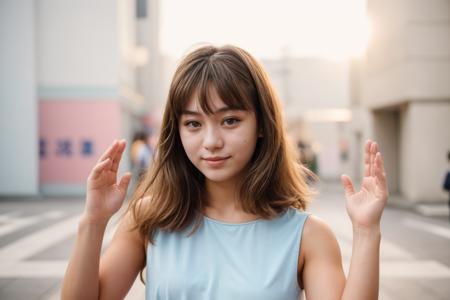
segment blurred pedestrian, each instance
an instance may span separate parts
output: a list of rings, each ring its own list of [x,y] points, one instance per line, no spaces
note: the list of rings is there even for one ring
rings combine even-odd
[[[146,299],[216,299],[251,300],[298,299],[303,288],[308,299],[378,299],[379,282],[380,219],[388,197],[384,167],[377,143],[367,140],[364,151],[365,171],[360,192],[356,191],[349,177],[342,175],[347,211],[353,226],[353,248],[348,279],[345,278],[339,246],[331,229],[323,221],[307,212],[306,207],[312,193],[306,182],[307,170],[298,164],[294,149],[288,142],[282,119],[280,103],[263,68],[247,51],[233,46],[203,46],[184,57],[176,71],[170,88],[152,172],[140,182],[106,252],[101,256],[101,247],[106,225],[123,203],[130,179],[129,172],[116,182],[117,171],[125,146],[125,141],[116,141],[103,154],[89,176],[85,211],[80,223],[76,243],[63,282],[62,299],[124,299],[138,273],[146,267]]]
[[[153,152],[151,147],[148,142],[149,138],[148,134],[144,131],[138,131],[134,133],[132,143],[130,147],[130,152],[132,167],[132,171],[133,179],[136,181],[147,171],[151,164],[153,156]]]
[[[446,190],[449,194],[448,207],[449,205],[449,222],[450,220],[450,168],[446,175],[445,179],[443,183],[443,189]],[[448,151],[447,156],[448,161],[450,164],[450,151]]]
[[[304,166],[310,170],[312,172],[307,174],[307,180],[309,185],[312,185],[317,182],[318,179],[316,175],[318,174],[317,161],[317,157],[311,146],[311,144],[303,142],[301,140],[297,142],[297,148],[299,155],[299,162]]]

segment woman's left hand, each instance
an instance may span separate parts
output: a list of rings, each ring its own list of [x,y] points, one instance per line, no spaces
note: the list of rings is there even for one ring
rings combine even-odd
[[[375,229],[379,229],[380,221],[382,213],[387,201],[388,195],[388,191],[385,172],[381,154],[378,150],[377,142],[366,141],[364,160],[365,168],[360,191],[356,192],[350,178],[346,175],[342,175],[341,179],[344,187],[347,200],[346,208],[352,222],[354,229],[370,230]]]

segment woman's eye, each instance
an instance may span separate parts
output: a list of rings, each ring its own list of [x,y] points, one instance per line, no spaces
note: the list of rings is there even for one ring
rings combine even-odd
[[[237,124],[239,121],[240,123],[240,120],[235,118],[229,118],[225,119],[223,123],[228,126],[231,126]]]
[[[200,126],[200,123],[196,121],[187,121],[183,124],[187,127],[190,128],[196,128]]]

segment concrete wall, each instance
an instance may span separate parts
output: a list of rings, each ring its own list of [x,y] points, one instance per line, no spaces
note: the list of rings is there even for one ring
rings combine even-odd
[[[314,109],[347,108],[349,104],[348,76],[349,70],[349,65],[345,62],[338,62],[315,58],[302,58],[286,57],[279,60],[264,60],[262,62],[268,73],[284,105],[287,119],[297,119],[300,117],[305,117],[307,111]]]
[[[385,170],[388,175],[388,183],[389,189],[392,194],[396,193],[400,191],[399,181],[400,173],[400,165],[401,163],[399,155],[400,149],[400,138],[401,134],[400,129],[400,113],[395,109],[376,111],[373,114],[373,126],[374,132],[373,137],[377,142],[379,144],[380,150],[383,155]]]
[[[145,18],[137,18],[137,42],[140,47],[146,50],[147,54],[147,62],[137,68],[138,76],[137,85],[138,83],[138,91],[144,95],[146,103],[145,108],[148,112],[152,112],[160,107],[165,105],[166,95],[163,91],[162,86],[163,81],[161,72],[162,68],[162,57],[159,50],[159,19],[160,9],[158,0],[147,0],[147,14]]]
[[[348,63],[315,58],[298,58],[286,56],[278,60],[266,60],[262,61],[279,96],[282,103],[289,132],[294,142],[301,140],[312,145],[317,152],[317,161],[320,178],[337,181],[345,168],[344,163],[340,158],[339,144],[345,139],[346,126],[342,120],[333,119],[333,115],[325,116],[329,109],[346,109],[349,105],[349,67]]]
[[[374,34],[368,48],[358,82],[360,95],[356,105],[360,104],[373,118],[364,131],[372,131],[375,139],[379,142],[384,155],[390,188],[394,195],[397,191],[411,203],[430,203],[442,201],[447,197],[441,188],[443,177],[447,169],[446,154],[450,149],[450,49],[450,1],[446,0],[421,1],[417,0],[369,0],[367,7],[374,26]]]
[[[135,69],[139,59],[136,47],[137,21],[134,1],[84,0],[68,0],[14,1],[6,0],[0,2],[0,43],[2,47],[0,54],[0,118],[2,146],[0,150],[0,195],[19,195],[23,196],[43,194],[62,195],[83,195],[85,187],[85,179],[101,152],[116,138],[130,138],[130,128],[134,122],[133,115],[145,105],[136,94],[138,75]],[[129,160],[123,158],[120,173],[129,169]],[[149,5],[153,17],[158,14],[156,2]]]
[[[116,92],[119,84],[118,18],[117,5],[114,1],[104,0],[80,0],[76,1],[66,0],[41,0],[36,2],[37,47],[38,81],[40,89],[49,89],[65,87],[78,87],[82,88],[89,87],[101,89],[110,93]]]
[[[401,103],[405,101],[423,101],[450,98],[450,0],[432,0],[428,1],[414,0],[368,0],[368,6],[369,16],[371,16],[374,24],[374,35],[367,51],[362,93],[362,99],[364,104],[369,107],[381,107]]]
[[[0,195],[29,196],[38,194],[38,152],[36,86],[35,65],[35,34],[34,30],[35,22],[34,9],[35,1],[29,0],[18,1],[12,0],[1,0],[0,5],[0,43],[1,47],[0,56],[0,142]]]
[[[127,131],[122,122],[121,100],[120,95],[122,66],[121,61],[119,21],[119,2],[104,0],[83,0],[79,1],[65,0],[43,0],[36,2],[37,77],[39,105],[39,137],[41,141],[40,174],[40,186],[42,194],[51,195],[84,195],[86,177],[100,155],[114,139],[126,137]],[[127,165],[128,160],[124,159],[121,168]]]
[[[367,110],[361,107],[352,107],[352,120],[348,126],[348,130],[346,132],[349,143],[349,161],[344,166],[344,172],[352,178],[355,182],[360,182],[364,173],[364,146],[367,139],[376,139],[374,133],[374,114]]]
[[[447,160],[447,153],[450,149],[450,106],[448,102],[431,102],[415,102],[401,110],[401,147],[399,155],[400,160],[401,172],[400,181],[402,193],[408,197],[411,201],[418,202],[431,202],[437,200],[446,200],[448,196],[442,189],[442,184],[446,173],[449,167]]]

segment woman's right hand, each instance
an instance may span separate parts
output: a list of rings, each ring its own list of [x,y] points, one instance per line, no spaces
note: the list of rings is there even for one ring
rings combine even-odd
[[[106,224],[109,220],[121,207],[125,197],[131,178],[131,173],[126,172],[117,184],[117,173],[122,155],[126,145],[126,140],[120,140],[113,143],[102,155],[90,173],[87,182],[87,191],[84,217],[87,222]]]

